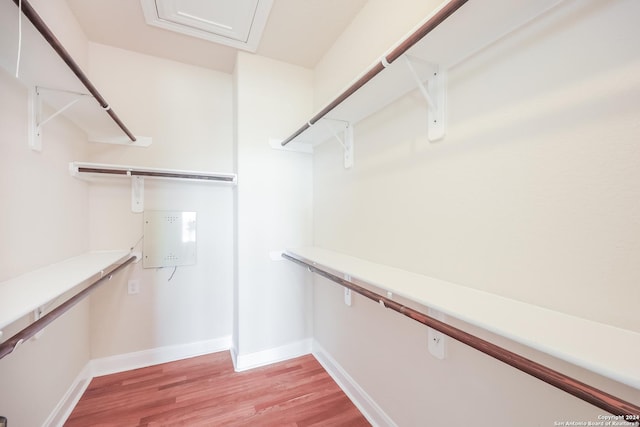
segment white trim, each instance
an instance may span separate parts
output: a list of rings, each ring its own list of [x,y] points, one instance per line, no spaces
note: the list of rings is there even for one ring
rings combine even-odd
[[[232,349],[232,357],[234,361],[234,367],[237,372],[245,371],[251,369],[290,359],[311,353],[312,345],[312,340],[309,338],[282,346],[247,354],[237,354],[237,349]]]
[[[211,353],[228,350],[231,348],[231,336],[226,336],[220,338],[185,344],[162,347],[96,359],[90,361],[90,369],[93,377],[105,375],[154,365],[198,356]]]
[[[91,381],[95,377],[159,364],[226,350],[230,351],[235,371],[239,372],[302,356],[311,353],[361,412],[374,427],[398,427],[395,423],[338,363],[330,355],[320,344],[310,338],[278,347],[243,355],[239,355],[233,346],[231,335],[220,338],[186,344],[163,347],[96,359],[89,361],[44,423],[43,427],[62,427]]]
[[[384,426],[393,427],[398,427],[394,422],[383,410],[347,372],[330,355],[316,340],[313,340],[312,349],[312,354],[365,417],[374,427],[380,427]]]
[[[50,414],[43,424],[43,426],[50,427],[62,427],[82,396],[92,379],[91,372],[88,364],[87,364],[72,383],[67,391]]]
[[[234,368],[234,371],[238,372],[237,365],[238,352],[235,346],[231,346],[230,350],[230,354]]]

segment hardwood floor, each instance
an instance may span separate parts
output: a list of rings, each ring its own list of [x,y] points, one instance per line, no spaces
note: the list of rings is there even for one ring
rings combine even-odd
[[[366,420],[313,356],[309,355],[276,364],[239,373],[235,372],[228,352],[221,352],[175,362],[94,378],[65,424],[66,427],[89,426],[280,426],[370,426]]]

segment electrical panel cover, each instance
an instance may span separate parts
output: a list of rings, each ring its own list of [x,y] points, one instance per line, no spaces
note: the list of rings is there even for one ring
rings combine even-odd
[[[196,212],[168,211],[144,211],[143,263],[143,268],[149,268],[168,267],[190,265],[196,264]]]

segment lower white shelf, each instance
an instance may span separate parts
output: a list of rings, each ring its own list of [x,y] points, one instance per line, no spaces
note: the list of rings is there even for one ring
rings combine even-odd
[[[101,251],[89,252],[37,270],[19,276],[0,283],[0,329],[12,323],[40,307],[54,300],[76,286],[96,276],[98,278],[109,268],[125,261],[131,253],[127,250],[116,250],[114,251]]]
[[[640,390],[640,333],[578,317],[437,279],[368,261],[316,247],[305,247],[286,250],[287,255],[326,270],[332,271],[339,277],[350,276],[355,283],[369,284],[402,297],[530,347],[624,384]],[[602,345],[603,341],[615,344],[615,349],[608,345]]]

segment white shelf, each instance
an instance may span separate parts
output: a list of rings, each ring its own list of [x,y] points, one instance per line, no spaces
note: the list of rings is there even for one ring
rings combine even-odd
[[[350,275],[353,281],[367,283],[402,297],[530,347],[640,390],[640,333],[585,319],[444,281],[315,247],[288,249],[287,253],[310,264],[332,271],[339,277]]]
[[[580,4],[563,5],[563,0],[469,0],[428,34],[406,51],[404,55],[410,59],[420,81],[424,83],[433,76],[435,65],[441,74],[463,61],[471,55],[520,28],[539,18],[544,19],[552,11],[561,7],[568,8],[579,8]],[[417,81],[406,62],[406,58],[399,57],[377,74],[369,81],[323,116],[324,119],[339,120],[354,124],[371,115],[419,87]],[[316,145],[329,139],[332,135],[318,118],[324,108],[307,122],[310,126],[287,144],[292,149],[308,144]],[[341,94],[346,94],[361,77],[368,74],[381,64],[386,65],[386,58],[394,51],[395,46],[380,59],[359,76]],[[437,12],[452,1],[447,1],[437,10],[427,17],[407,37],[395,45],[398,46],[419,28],[430,21]],[[341,95],[334,99],[341,99]]]
[[[145,178],[157,179],[174,179],[192,181],[197,181],[222,184],[235,186],[237,183],[237,175],[232,173],[220,173],[196,171],[154,168],[131,166],[93,163],[77,162],[71,162],[69,166],[71,175],[80,178],[129,178],[131,181],[131,212],[140,213],[144,211],[144,182]]]
[[[40,97],[44,103],[58,111],[76,99],[80,100],[62,113],[87,133],[89,141],[122,144],[134,146],[148,146],[152,141],[147,137],[140,137],[135,143],[131,141],[92,96],[80,96],[76,94],[87,94],[88,90],[85,87],[25,16],[22,16],[22,42],[19,80],[30,89],[40,86]],[[18,9],[12,0],[3,0],[0,4],[0,66],[15,76],[18,45]],[[44,131],[46,135],[46,124]]]
[[[82,162],[71,162],[69,166],[71,175],[79,178],[90,177],[114,177],[116,178],[139,177],[161,179],[176,179],[196,181],[219,182],[234,185],[237,183],[237,175],[232,173],[222,173],[172,169],[142,167],[137,166],[106,164]]]
[[[124,262],[131,252],[127,250],[119,250],[115,251],[103,251],[89,252],[17,277],[0,283],[0,329],[10,324],[62,295],[76,286],[94,277],[99,278],[102,272],[117,264]]]

